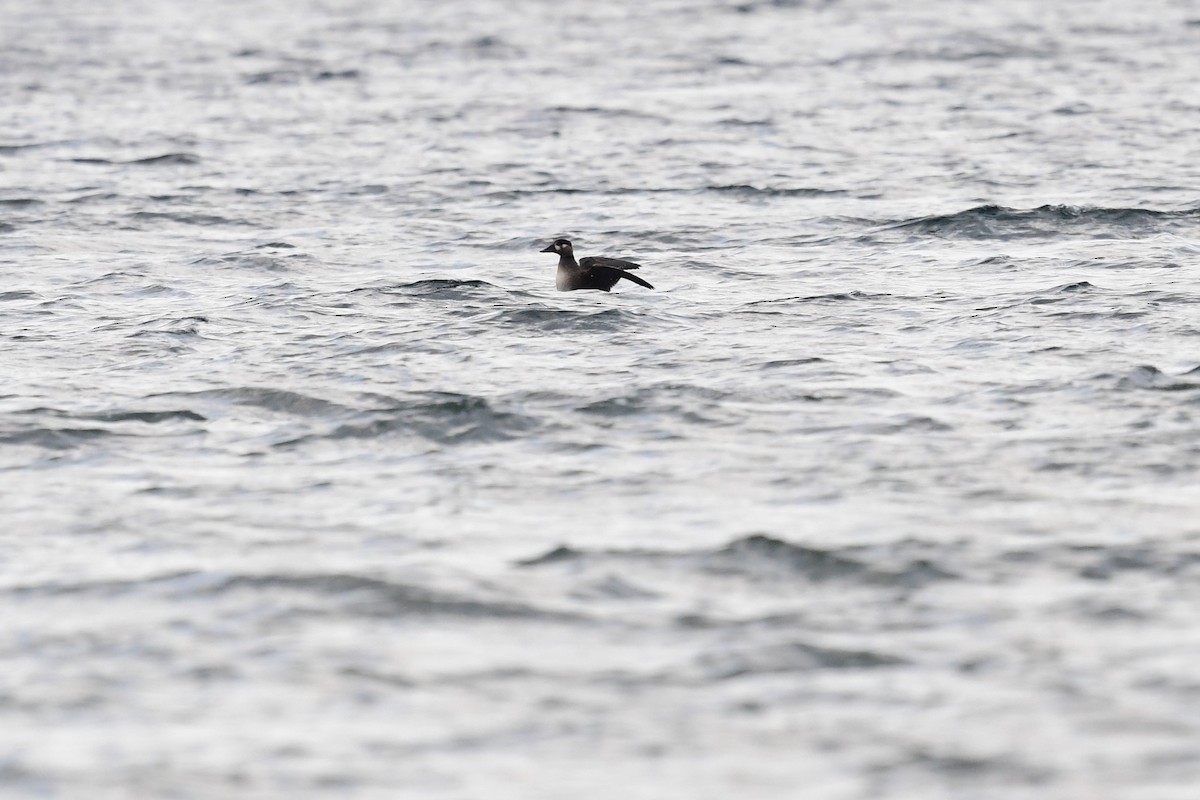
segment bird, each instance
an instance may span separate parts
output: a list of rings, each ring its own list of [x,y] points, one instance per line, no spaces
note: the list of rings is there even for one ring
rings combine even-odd
[[[574,256],[572,244],[569,240],[559,238],[541,251],[545,253],[558,253],[559,259],[556,280],[557,291],[569,291],[583,289],[590,289],[608,291],[622,278],[650,289],[654,288],[650,283],[628,271],[638,269],[641,265],[627,260],[603,257],[585,257],[577,262]]]

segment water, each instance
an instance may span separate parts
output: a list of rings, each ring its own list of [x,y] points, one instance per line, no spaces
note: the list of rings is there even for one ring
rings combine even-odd
[[[1200,10],[1189,2],[513,2],[203,3],[26,3],[0,2],[0,501],[3,506],[0,773],[5,797],[345,798],[1190,798],[1200,778],[1200,500],[1198,496],[1200,181],[1196,145]],[[565,234],[581,253],[634,258],[658,290],[556,293],[546,243]]]

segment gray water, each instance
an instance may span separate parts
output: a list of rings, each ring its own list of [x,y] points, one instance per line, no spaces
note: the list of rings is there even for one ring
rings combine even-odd
[[[1200,6],[1193,2],[584,1],[0,2],[0,787],[5,798],[631,798],[1193,800],[1200,782],[1200,280]],[[537,251],[563,235],[583,254],[633,258],[657,290],[555,293],[554,257]]]

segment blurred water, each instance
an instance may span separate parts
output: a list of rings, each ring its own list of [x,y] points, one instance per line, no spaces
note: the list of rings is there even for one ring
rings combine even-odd
[[[95,3],[0,3],[0,509],[0,594],[0,781],[6,797],[703,798],[1193,798],[1200,775],[1200,500],[1198,494],[1200,179],[1197,150],[1200,11],[1193,2],[585,2]],[[563,235],[583,254],[634,258],[657,290],[555,293],[553,257],[536,251]]]

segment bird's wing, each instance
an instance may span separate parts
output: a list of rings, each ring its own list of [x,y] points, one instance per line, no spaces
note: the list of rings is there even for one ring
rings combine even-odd
[[[639,277],[623,269],[607,266],[603,266],[593,265],[589,270],[591,274],[604,277],[608,283],[609,287],[616,284],[622,278],[623,278],[650,289],[654,288],[651,284]]]
[[[586,268],[599,266],[606,267],[612,267],[624,270],[631,270],[638,269],[640,265],[633,262],[621,259],[602,257],[586,257],[580,260],[580,265]]]
[[[620,270],[620,277],[624,278],[649,289],[655,289],[650,283],[635,275],[623,270]]]

